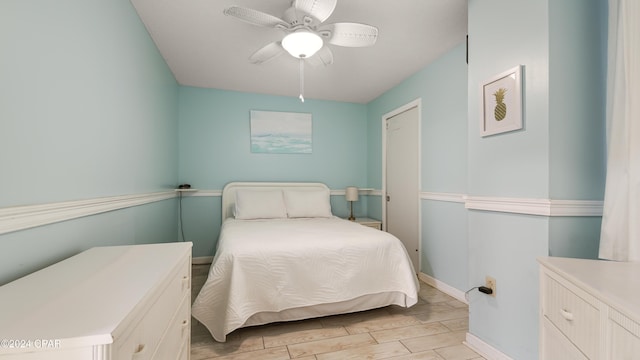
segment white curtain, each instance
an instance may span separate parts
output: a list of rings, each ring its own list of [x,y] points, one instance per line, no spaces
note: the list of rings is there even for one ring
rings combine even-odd
[[[599,257],[605,259],[624,261],[640,261],[640,0],[609,0],[608,70],[607,93],[607,169],[605,195]]]

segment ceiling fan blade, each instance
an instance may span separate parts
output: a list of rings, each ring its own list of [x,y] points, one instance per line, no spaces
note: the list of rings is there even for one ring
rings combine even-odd
[[[312,16],[321,22],[324,22],[333,12],[337,4],[337,0],[294,0],[293,7],[297,10],[302,11]]]
[[[276,57],[285,52],[284,48],[281,46],[281,42],[273,42],[268,44],[255,52],[249,57],[249,61],[254,64],[261,64],[270,60]]]
[[[224,9],[224,15],[232,16],[248,23],[259,26],[268,27],[274,27],[282,29],[287,29],[290,27],[288,23],[281,19],[275,16],[266,13],[251,9],[235,6]]]
[[[319,29],[318,32],[325,40],[334,45],[349,47],[362,47],[371,46],[375,44],[378,34],[378,28],[373,26],[359,23],[336,23],[332,24],[328,24]]]
[[[327,46],[323,46],[318,52],[311,57],[304,60],[308,62],[313,66],[330,65],[333,63],[333,55],[331,50]]]

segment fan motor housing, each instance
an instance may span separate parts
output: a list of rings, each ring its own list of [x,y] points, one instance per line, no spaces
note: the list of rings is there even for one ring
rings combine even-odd
[[[290,7],[284,12],[283,19],[287,22],[294,28],[300,26],[304,26],[309,28],[313,28],[320,22],[310,15],[304,12],[295,9],[294,7]]]

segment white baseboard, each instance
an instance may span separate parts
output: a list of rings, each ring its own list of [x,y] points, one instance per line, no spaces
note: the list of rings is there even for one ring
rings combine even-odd
[[[470,333],[466,333],[466,339],[464,344],[485,358],[489,360],[514,360],[508,356],[485,342],[479,338]]]
[[[418,275],[419,279],[431,286],[448,295],[453,297],[458,300],[468,305],[468,302],[463,291],[457,289],[424,273],[420,272]]]
[[[203,257],[196,257],[192,258],[192,264],[195,265],[204,265],[211,264],[213,260],[213,256],[205,256]]]
[[[485,358],[491,360],[514,360],[470,333],[467,333],[464,344]],[[450,296],[451,296],[468,305],[464,292],[455,288],[424,273],[419,273],[418,276],[420,280]]]

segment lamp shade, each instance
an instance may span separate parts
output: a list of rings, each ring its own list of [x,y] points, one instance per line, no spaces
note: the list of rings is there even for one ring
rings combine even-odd
[[[299,30],[287,35],[282,41],[282,47],[293,56],[297,58],[308,58],[314,55],[323,45],[323,40],[319,35],[305,30]]]
[[[349,186],[351,187],[347,187],[345,193],[345,197],[347,201],[358,201],[358,189],[357,187]]]

